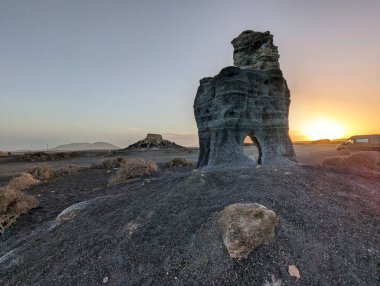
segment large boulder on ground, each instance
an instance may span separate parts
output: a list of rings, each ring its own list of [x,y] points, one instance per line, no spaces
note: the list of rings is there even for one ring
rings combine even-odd
[[[274,240],[275,234],[275,227],[277,223],[277,218],[275,213],[264,206],[256,203],[238,203],[227,206],[223,211],[219,221],[219,225],[221,229],[224,243],[231,257],[240,259],[245,258],[256,248],[262,244],[266,244]]]

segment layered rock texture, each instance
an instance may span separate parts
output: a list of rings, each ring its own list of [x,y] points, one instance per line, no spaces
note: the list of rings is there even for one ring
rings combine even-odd
[[[273,36],[268,32],[245,31],[232,41],[234,48],[234,67],[225,67],[217,76],[203,78],[200,82],[194,104],[194,112],[198,129],[200,152],[197,167],[210,167],[222,165],[255,165],[254,161],[243,154],[243,144],[245,137],[249,136],[259,149],[259,158],[257,163],[267,165],[289,164],[296,161],[293,146],[288,134],[288,117],[290,101],[290,93],[285,80],[279,66],[279,56],[277,47],[273,45]]]
[[[275,237],[275,227],[277,224],[277,218],[275,213],[264,206],[256,203],[238,203],[227,206],[224,210],[219,220],[219,226],[222,232],[223,241],[230,255],[230,257],[240,259],[247,258],[248,256],[254,249],[263,244],[267,244],[273,241]]]
[[[146,138],[135,143],[127,147],[127,149],[155,149],[176,148],[183,148],[182,146],[178,145],[175,143],[168,140],[163,139],[162,135],[158,134],[147,134]]]

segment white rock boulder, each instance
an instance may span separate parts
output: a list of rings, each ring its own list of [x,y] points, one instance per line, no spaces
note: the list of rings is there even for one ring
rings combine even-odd
[[[230,255],[230,257],[240,259],[247,258],[252,251],[260,245],[269,243],[275,239],[275,227],[277,224],[277,218],[275,213],[271,210],[262,205],[255,203],[237,203],[228,206],[224,209],[218,222],[222,233],[223,241]]]

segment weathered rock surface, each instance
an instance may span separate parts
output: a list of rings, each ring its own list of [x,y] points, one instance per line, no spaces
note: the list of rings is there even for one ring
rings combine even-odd
[[[290,94],[287,84],[279,67],[277,47],[273,46],[272,35],[268,32],[262,33],[250,31],[246,31],[232,41],[235,49],[234,54],[234,63],[237,67],[226,67],[215,77],[206,77],[201,80],[194,103],[194,112],[198,129],[200,151],[197,167],[208,167],[227,164],[244,165],[256,164],[253,160],[243,154],[243,144],[245,136],[249,136],[259,149],[259,159],[257,163],[267,165],[288,164],[296,161],[293,146],[288,133],[288,117],[290,101]]]
[[[269,31],[263,33],[259,32],[248,31],[244,31],[236,38],[232,40],[232,44],[234,48],[233,61],[234,59],[234,65],[242,69],[261,70],[265,70],[280,69],[279,62],[278,63],[279,56],[278,49],[273,43],[273,35],[271,35]]]
[[[155,149],[176,148],[183,148],[182,146],[178,145],[175,143],[168,140],[163,139],[161,134],[147,134],[146,138],[135,143],[127,147],[127,149]]]
[[[219,225],[221,229],[224,243],[231,257],[240,259],[245,258],[257,247],[263,244],[266,244],[274,240],[275,235],[274,233],[277,222],[277,218],[275,213],[264,206],[256,203],[238,203],[227,206],[224,210],[219,220]]]
[[[75,217],[82,211],[86,208],[88,207],[91,202],[91,200],[87,201],[83,201],[75,204],[63,210],[57,217],[55,221],[57,225],[59,225],[66,221],[73,219]]]

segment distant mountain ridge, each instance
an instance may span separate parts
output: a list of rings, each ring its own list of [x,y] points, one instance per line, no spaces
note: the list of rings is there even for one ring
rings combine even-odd
[[[91,143],[85,142],[87,143],[72,143],[60,145],[53,148],[51,149],[54,150],[68,150],[72,151],[89,150],[111,149],[120,149],[120,147],[114,145],[106,142],[99,142]]]

